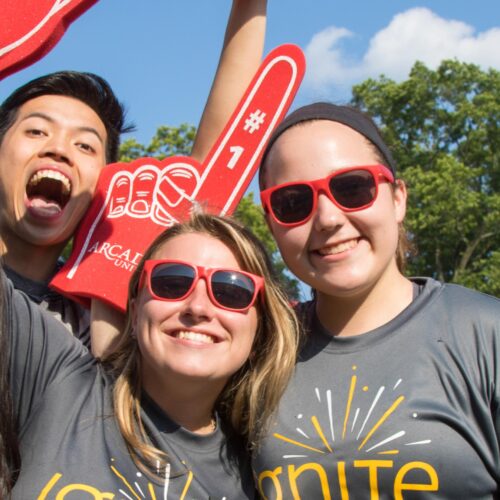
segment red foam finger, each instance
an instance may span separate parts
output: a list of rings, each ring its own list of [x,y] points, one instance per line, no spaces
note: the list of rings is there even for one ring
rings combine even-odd
[[[53,48],[62,36],[69,25],[73,21],[94,4],[98,0],[0,0],[0,79],[21,69],[33,63],[42,57]]]
[[[300,47],[288,44],[280,46],[271,52],[264,61],[230,120],[204,162],[205,168],[199,190],[195,195],[196,199],[209,200],[210,210],[214,213],[229,214],[233,212],[256,172],[266,143],[271,133],[284,116],[289,108],[301,82],[305,71],[305,59]]]
[[[103,300],[121,310],[125,310],[129,279],[143,253],[158,234],[177,221],[187,218],[194,203],[199,203],[213,213],[231,213],[241,198],[257,169],[263,149],[272,131],[283,117],[292,102],[305,70],[304,55],[297,46],[285,45],[274,50],[264,61],[221,135],[202,164],[189,157],[174,157],[161,161],[145,157],[128,164],[120,163],[106,167],[100,177],[95,198],[75,238],[74,250],[69,260],[52,281],[51,285],[60,292],[82,301],[90,297]],[[156,182],[153,188],[155,173]]]

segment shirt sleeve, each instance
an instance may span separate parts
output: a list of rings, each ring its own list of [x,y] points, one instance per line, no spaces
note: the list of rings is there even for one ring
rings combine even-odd
[[[9,346],[9,374],[14,410],[20,432],[32,412],[42,400],[48,387],[78,368],[93,361],[92,357],[80,341],[67,334],[65,327],[48,313],[30,301],[26,295],[14,289],[1,270],[0,277],[4,302],[4,333],[7,337]]]

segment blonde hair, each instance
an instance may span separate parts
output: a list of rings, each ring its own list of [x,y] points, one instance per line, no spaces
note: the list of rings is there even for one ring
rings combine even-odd
[[[145,261],[150,258],[168,241],[182,234],[193,233],[205,234],[221,241],[233,252],[243,270],[264,277],[265,283],[264,300],[256,302],[259,314],[257,330],[249,359],[230,379],[217,400],[215,407],[220,417],[231,426],[234,431],[244,438],[250,450],[256,447],[269,419],[276,407],[293,371],[296,360],[299,338],[299,326],[294,313],[274,274],[271,262],[261,242],[248,229],[231,219],[197,212],[188,221],[177,224],[162,233],[148,249],[133,275],[129,287],[129,296],[127,308],[127,324],[117,343],[116,349],[102,361],[117,375],[114,391],[114,405],[117,422],[133,459],[140,468],[149,472],[158,469],[157,463],[167,464],[167,455],[152,445],[149,441],[141,419],[141,360],[138,346],[132,335],[131,302],[138,294],[138,284]]]

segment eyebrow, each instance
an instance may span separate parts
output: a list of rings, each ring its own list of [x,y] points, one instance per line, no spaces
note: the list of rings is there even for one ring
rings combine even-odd
[[[27,115],[20,120],[23,121],[30,118],[35,117],[41,118],[49,122],[53,123],[57,122],[52,117],[44,113],[40,112],[32,112]],[[104,146],[104,140],[96,129],[92,127],[84,126],[76,127],[78,131],[93,133]]]

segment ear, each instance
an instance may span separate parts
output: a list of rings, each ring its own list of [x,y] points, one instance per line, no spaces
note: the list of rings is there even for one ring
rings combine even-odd
[[[395,180],[395,185],[393,193],[393,197],[395,209],[395,214],[396,220],[399,224],[404,220],[406,212],[407,195],[407,191],[406,186],[403,180],[399,179]]]

